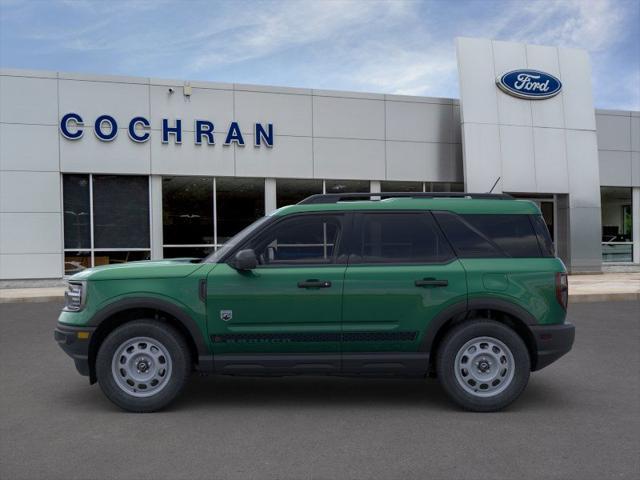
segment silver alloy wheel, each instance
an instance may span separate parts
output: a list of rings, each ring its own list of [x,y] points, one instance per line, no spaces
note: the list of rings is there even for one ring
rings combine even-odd
[[[454,365],[456,378],[460,386],[467,392],[474,396],[481,397],[490,397],[500,394],[510,385],[514,377],[515,363],[513,355],[509,348],[501,341],[492,337],[477,337],[466,342],[458,352],[456,356]]]
[[[154,396],[166,386],[171,375],[172,367],[172,360],[165,346],[157,340],[147,337],[136,337],[125,341],[117,348],[112,360],[112,374],[116,383],[125,393],[138,398]]]

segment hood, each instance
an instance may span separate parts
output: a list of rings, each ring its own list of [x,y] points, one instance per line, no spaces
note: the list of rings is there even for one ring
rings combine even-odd
[[[140,261],[102,266],[84,270],[70,277],[70,281],[97,280],[138,279],[177,278],[188,276],[206,264],[198,263],[199,259],[189,258],[166,260]]]

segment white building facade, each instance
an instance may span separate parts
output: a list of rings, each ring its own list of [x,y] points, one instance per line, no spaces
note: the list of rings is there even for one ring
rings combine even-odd
[[[571,271],[600,271],[603,264],[640,264],[640,112],[593,110],[589,59],[585,51],[476,39],[457,39],[461,99],[449,99],[185,81],[8,70],[0,71],[0,281],[58,279],[87,267],[144,259],[204,256],[249,223],[283,205],[294,203],[311,194],[327,192],[434,191],[504,192],[539,203],[559,253]],[[562,85],[550,98],[534,99],[510,94],[496,84],[497,76],[520,69],[543,72]]]

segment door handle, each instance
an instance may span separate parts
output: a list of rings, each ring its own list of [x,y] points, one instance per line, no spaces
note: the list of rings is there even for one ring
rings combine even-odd
[[[448,286],[448,280],[443,280],[432,278],[423,278],[425,279],[415,281],[415,286],[418,287],[444,287]]]
[[[298,288],[327,288],[331,287],[331,282],[329,281],[323,281],[314,279],[310,279],[305,281],[301,281],[297,283]]]

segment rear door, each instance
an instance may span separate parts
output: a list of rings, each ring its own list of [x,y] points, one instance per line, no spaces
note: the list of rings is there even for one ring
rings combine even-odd
[[[357,373],[404,372],[408,374],[424,372],[427,352],[420,352],[420,345],[430,321],[445,308],[459,302],[465,302],[467,293],[465,272],[429,211],[411,212],[383,212],[361,213],[356,215],[352,243],[353,253],[350,257],[344,280],[342,340],[343,371]]]

